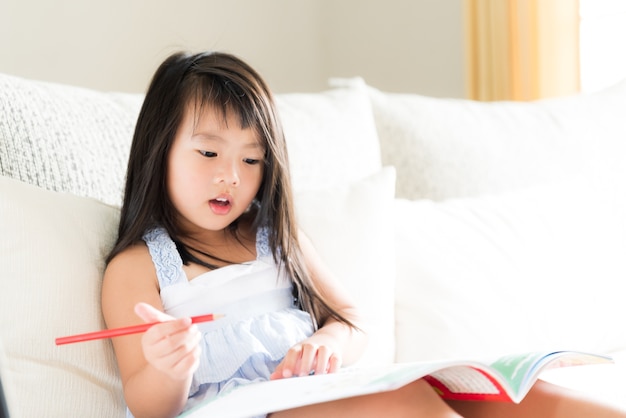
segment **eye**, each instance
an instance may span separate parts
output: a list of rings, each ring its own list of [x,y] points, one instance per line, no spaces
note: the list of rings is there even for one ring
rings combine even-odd
[[[209,151],[207,151],[199,150],[198,152],[203,156],[209,158],[216,157],[217,155],[217,153]]]
[[[258,159],[246,158],[243,160],[245,164],[251,165],[255,165],[260,163],[260,160]]]

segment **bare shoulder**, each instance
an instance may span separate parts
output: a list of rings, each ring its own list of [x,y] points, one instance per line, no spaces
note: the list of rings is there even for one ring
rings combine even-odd
[[[103,286],[124,287],[126,288],[138,286],[153,285],[158,287],[158,283],[156,279],[156,271],[147,247],[144,243],[137,243],[119,253],[110,261],[105,270],[103,281]]]
[[[147,270],[154,270],[153,264],[146,243],[140,242],[129,247],[122,251],[113,258],[106,267],[104,279],[107,280],[114,280],[119,277],[128,275]]]
[[[122,251],[111,260],[105,269],[102,286],[102,310],[108,327],[118,326],[120,322],[126,325],[131,318],[136,319],[133,309],[136,303],[141,302],[149,303],[157,308],[161,308],[158,281],[156,277],[156,271],[147,247],[144,243],[140,242]]]

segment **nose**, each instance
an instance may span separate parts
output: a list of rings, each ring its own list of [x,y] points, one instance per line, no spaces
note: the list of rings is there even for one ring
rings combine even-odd
[[[214,183],[217,184],[223,183],[230,186],[238,186],[240,181],[239,174],[235,163],[223,163],[218,169],[215,175],[214,179]]]

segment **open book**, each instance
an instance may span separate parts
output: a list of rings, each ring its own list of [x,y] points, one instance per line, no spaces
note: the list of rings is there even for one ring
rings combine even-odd
[[[588,364],[609,363],[613,360],[608,356],[572,351],[557,351],[553,352],[536,352],[505,356],[488,365],[480,362],[455,360],[403,363],[379,366],[346,368],[332,374],[297,377],[244,385],[201,402],[182,416],[189,417],[217,416],[234,418],[248,417],[311,404],[397,389],[413,381],[423,378],[445,399],[520,402],[531,388],[542,371],[553,368]]]

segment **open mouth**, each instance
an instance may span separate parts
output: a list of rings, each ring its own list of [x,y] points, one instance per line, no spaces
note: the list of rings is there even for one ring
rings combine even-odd
[[[228,198],[221,198],[210,199],[209,204],[214,213],[222,215],[222,214],[226,214],[230,211],[231,207],[231,202]]]
[[[213,199],[209,202],[211,202],[211,204],[224,207],[229,206],[230,204],[229,200],[224,198],[216,198],[218,199]]]

